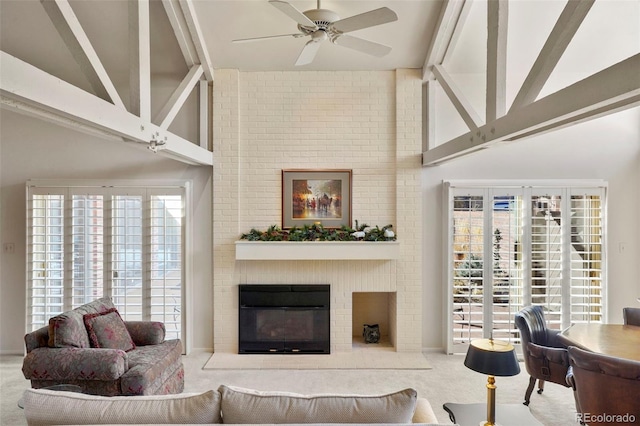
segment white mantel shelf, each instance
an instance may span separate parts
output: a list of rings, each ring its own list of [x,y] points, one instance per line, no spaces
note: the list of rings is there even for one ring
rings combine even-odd
[[[391,260],[399,258],[399,242],[393,241],[364,242],[362,241],[344,242],[324,241],[296,242],[280,241],[274,242],[236,240],[236,260]]]

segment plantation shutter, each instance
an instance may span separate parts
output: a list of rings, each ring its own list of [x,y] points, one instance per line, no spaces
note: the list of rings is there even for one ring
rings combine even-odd
[[[165,322],[168,338],[180,338],[184,335],[183,318],[185,223],[185,188],[51,187],[28,186],[28,309],[27,332],[48,324],[50,317],[104,296],[109,296],[125,320],[153,320]]]
[[[445,219],[448,232],[447,265],[446,269],[448,302],[447,352],[452,353],[463,353],[472,339],[493,337],[520,344],[519,332],[514,323],[514,316],[524,305],[543,305],[548,327],[561,330],[576,322],[602,322],[605,292],[605,257],[604,242],[605,228],[604,209],[605,185],[583,186],[488,185],[483,183],[445,183],[446,204]]]

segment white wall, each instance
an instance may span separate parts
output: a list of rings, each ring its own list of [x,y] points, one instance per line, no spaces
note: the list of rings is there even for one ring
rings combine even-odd
[[[3,109],[0,113],[0,184],[0,234],[2,243],[10,242],[15,243],[15,254],[1,254],[0,269],[0,353],[23,353],[26,311],[25,243],[26,235],[25,184],[28,179],[184,179],[193,181],[194,237],[193,241],[194,255],[193,261],[194,269],[194,326],[193,348],[212,348],[212,285],[211,246],[212,224],[211,214],[212,196],[212,168],[189,166],[155,154],[143,147],[135,147],[124,143],[108,141]]]
[[[609,322],[622,322],[622,306],[640,306],[636,300],[640,295],[640,223],[640,200],[640,107],[546,134],[481,151],[439,166],[423,168],[424,238],[424,322],[423,345],[428,348],[444,347],[445,295],[446,284],[442,266],[444,257],[441,200],[441,184],[443,180],[462,179],[605,179],[608,183],[608,300],[607,305]],[[626,249],[622,254],[618,248],[621,242],[626,243]]]

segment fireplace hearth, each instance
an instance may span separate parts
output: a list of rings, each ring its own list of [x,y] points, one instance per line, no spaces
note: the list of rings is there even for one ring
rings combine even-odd
[[[243,284],[239,287],[239,354],[330,354],[330,285],[279,285]]]

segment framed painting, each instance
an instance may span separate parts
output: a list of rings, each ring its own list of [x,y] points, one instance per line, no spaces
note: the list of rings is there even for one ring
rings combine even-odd
[[[351,170],[317,170],[289,169],[282,171],[282,228],[286,229],[308,225],[319,224],[327,228],[338,228],[344,225],[351,228],[351,211],[352,197]]]

